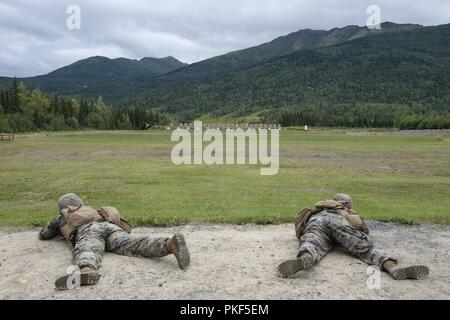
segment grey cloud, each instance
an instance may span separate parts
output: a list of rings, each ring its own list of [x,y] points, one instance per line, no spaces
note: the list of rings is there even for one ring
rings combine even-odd
[[[147,1],[135,0],[119,1],[57,0],[41,1],[5,0],[0,5],[0,39],[2,46],[0,53],[0,75],[11,76],[29,76],[46,73],[80,59],[95,55],[103,55],[113,58],[122,56],[137,59],[147,56],[160,57],[171,55],[185,62],[192,63],[206,58],[269,41],[279,36],[305,28],[318,29],[327,29],[353,24],[364,25],[367,19],[366,6],[373,4],[380,6],[383,21],[406,22],[434,25],[450,22],[450,2],[446,0],[395,0],[232,0],[155,0]],[[66,25],[66,7],[72,3],[81,7],[81,30],[67,30]]]

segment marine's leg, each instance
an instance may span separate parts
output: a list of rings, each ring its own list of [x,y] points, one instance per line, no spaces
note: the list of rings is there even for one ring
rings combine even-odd
[[[373,243],[366,234],[355,229],[348,223],[346,219],[337,215],[334,217],[330,217],[329,228],[334,241],[340,246],[346,249],[349,253],[370,265],[376,265],[382,270],[387,271],[395,280],[412,279],[423,279],[429,276],[429,270],[426,266],[416,265],[405,267],[399,267],[396,259],[385,254],[379,249],[375,247]]]
[[[170,254],[174,254],[181,269],[186,268],[190,263],[189,254],[184,236],[180,234],[175,234],[171,239],[167,238],[156,238],[149,235],[139,235],[131,234],[120,229],[121,230],[113,230],[107,238],[106,241],[106,250],[118,254],[130,256],[155,257],[163,257]]]
[[[97,271],[100,268],[103,255],[105,248],[105,232],[106,230],[105,223],[97,223],[95,222],[79,229],[76,236],[76,241],[73,254],[73,264],[79,267],[80,271],[80,285],[93,285],[97,283],[100,277]],[[57,289],[67,289],[69,285],[68,280],[70,279],[74,279],[73,275],[66,275],[56,280],[55,284]]]
[[[301,257],[304,253],[308,253],[312,256],[314,264],[317,264],[332,248],[333,244],[328,232],[326,225],[326,216],[325,216],[311,222],[305,229],[305,231],[300,240],[300,248],[297,257]]]
[[[324,219],[321,215],[320,217],[315,217],[315,220],[309,222],[300,240],[300,249],[297,256],[297,259],[285,261],[278,266],[278,270],[282,277],[287,277],[296,273],[301,270],[312,268],[313,265],[318,263],[332,248],[332,243],[326,228]]]
[[[73,256],[73,264],[78,266],[81,269],[87,267],[97,271],[100,267],[105,249],[106,226],[104,222],[100,223],[95,222],[81,228],[77,233]]]
[[[179,233],[175,233],[172,238],[166,241],[165,245],[167,250],[176,257],[178,264],[181,269],[183,269],[187,268],[190,263],[190,254],[187,247],[186,241],[183,235]]]
[[[389,259],[383,263],[383,269],[391,275],[393,279],[397,280],[401,280],[410,279],[420,280],[428,278],[429,274],[429,268],[424,265],[418,265],[404,266],[398,265],[397,261],[391,260]]]
[[[337,245],[347,250],[352,255],[356,257],[370,265],[376,265],[381,268],[384,262],[388,260],[388,259],[395,260],[395,259],[386,255],[376,248],[367,235],[353,228],[344,217],[337,215],[329,216],[327,225],[329,229],[329,233]]]

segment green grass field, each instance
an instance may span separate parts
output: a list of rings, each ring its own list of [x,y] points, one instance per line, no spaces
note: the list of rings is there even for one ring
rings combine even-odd
[[[158,131],[134,132],[83,132],[18,135],[15,142],[0,142],[0,225],[32,225],[43,224],[57,215],[57,199],[66,192],[75,192],[92,206],[116,206],[126,218],[139,225],[161,225],[194,222],[269,223],[290,222],[302,206],[312,205],[318,200],[330,198],[338,191],[353,195],[355,209],[366,218],[386,221],[450,223],[450,137],[416,136],[394,136],[385,132],[369,131],[321,130],[305,132],[298,130],[283,130],[280,141],[281,162],[279,173],[274,176],[261,176],[258,165],[226,165],[222,166],[188,165],[177,166],[171,163],[170,152],[174,144],[170,140],[170,132]]]

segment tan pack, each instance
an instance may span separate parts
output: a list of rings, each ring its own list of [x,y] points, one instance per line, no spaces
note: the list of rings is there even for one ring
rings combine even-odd
[[[127,232],[131,232],[132,228],[131,224],[126,220],[120,217],[120,213],[119,212],[116,208],[112,207],[102,207],[99,211],[99,213],[103,218],[106,221],[113,223],[117,225]]]
[[[304,207],[297,215],[294,221],[296,237],[300,239],[307,224],[310,218],[315,212],[313,212],[313,210],[308,207]]]
[[[314,205],[316,212],[317,210],[322,211],[328,209],[345,209],[344,205],[334,200],[321,200],[323,201],[319,201]]]
[[[127,232],[131,232],[132,228],[131,224],[126,220],[120,217],[119,211],[113,207],[103,207],[98,211],[89,206],[84,205],[77,207],[70,207],[63,209],[62,213],[67,223],[61,228],[61,232],[64,238],[74,245],[76,232],[81,226],[96,221],[107,221],[117,225]]]
[[[76,208],[71,207],[63,209],[61,212],[65,219],[66,223],[61,229],[61,233],[65,239],[74,244],[74,238],[77,229],[83,225],[96,221],[102,221],[103,217],[93,208],[89,206],[83,205]]]
[[[323,200],[319,201],[315,204],[313,210],[307,207],[303,208],[300,212],[296,217],[294,221],[296,237],[300,239],[309,220],[314,214],[321,212],[325,210],[330,210],[330,212],[334,212],[339,215],[345,217],[352,227],[365,233],[369,235],[369,230],[362,217],[352,210],[348,209],[341,203],[337,201],[333,200]]]

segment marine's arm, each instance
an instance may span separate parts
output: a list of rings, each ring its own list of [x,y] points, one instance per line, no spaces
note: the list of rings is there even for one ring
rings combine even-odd
[[[338,210],[338,213],[344,217],[350,224],[352,227],[367,234],[368,236],[369,232],[368,228],[365,223],[363,218],[358,214],[352,210],[350,211],[342,210]]]
[[[364,224],[362,217],[356,214],[348,214],[345,218],[348,220],[351,225],[351,226],[357,230],[362,231],[362,228]]]
[[[51,221],[45,226],[42,228],[38,235],[39,239],[42,240],[47,240],[51,239],[55,237],[61,233],[60,229],[65,223],[64,217],[60,215],[60,216],[56,218]]]
[[[351,209],[348,216],[352,218],[346,218],[352,220],[352,222],[349,220],[349,221],[352,225],[354,228],[366,234],[367,235],[369,235],[369,229],[364,220],[363,217],[358,214],[358,213]],[[354,227],[353,225],[354,223],[355,225]]]
[[[315,211],[319,211],[329,209],[327,210],[332,211],[342,216],[349,222],[352,227],[369,235],[369,230],[362,217],[357,213],[351,209],[342,209],[342,203],[338,202],[334,200],[326,200],[324,201],[320,201],[315,204]]]
[[[369,229],[364,220],[360,215],[361,221],[362,219],[362,224],[360,230],[361,231],[367,235],[369,235]]]

